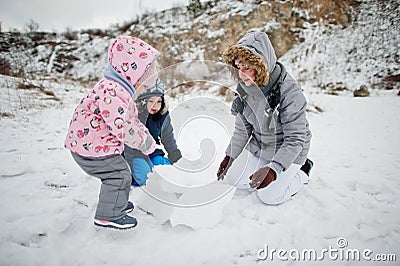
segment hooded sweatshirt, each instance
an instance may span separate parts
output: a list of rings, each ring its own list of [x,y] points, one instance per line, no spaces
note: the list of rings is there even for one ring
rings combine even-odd
[[[122,154],[125,144],[133,148],[141,150],[145,155],[153,152],[155,148],[155,142],[144,125],[140,122],[134,101],[136,97],[135,86],[155,61],[159,53],[156,49],[138,38],[127,36],[118,36],[110,45],[108,51],[108,65],[103,78],[91,89],[86,93],[74,111],[69,127],[67,136],[64,144],[66,148],[79,155],[86,157],[101,157],[116,154]]]
[[[234,68],[235,58],[248,62],[256,69],[256,82],[258,86],[247,86],[238,80],[240,86],[244,92],[241,99],[245,102],[243,112],[236,114],[235,127],[231,141],[226,151],[227,155],[233,158],[237,158],[244,148],[256,156],[261,157],[271,162],[270,166],[279,174],[293,163],[302,165],[305,161],[310,147],[311,134],[306,116],[306,100],[298,83],[291,75],[287,74],[280,88],[280,99],[279,104],[273,112],[268,112],[269,108],[267,100],[263,93],[269,82],[269,77],[277,65],[277,57],[268,36],[262,32],[253,32],[246,35],[235,45],[228,47],[223,56],[226,63]],[[276,119],[272,128],[271,127],[271,119]]]

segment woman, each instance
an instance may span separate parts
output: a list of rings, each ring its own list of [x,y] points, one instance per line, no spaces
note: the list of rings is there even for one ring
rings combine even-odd
[[[287,73],[283,65],[278,62],[272,45],[267,35],[262,32],[254,32],[246,35],[235,45],[229,46],[223,54],[223,59],[232,71],[233,77],[238,81],[237,94],[232,106],[232,113],[236,116],[235,127],[231,141],[226,151],[226,155],[221,163],[217,174],[218,180],[222,180],[235,159],[240,155],[245,147],[248,154],[248,160],[244,170],[240,175],[229,172],[228,176],[236,178],[235,185],[240,189],[257,190],[257,194],[262,203],[276,205],[285,202],[300,190],[304,183],[308,183],[308,175],[312,166],[312,162],[307,157],[310,146],[311,134],[306,116],[306,100],[299,85],[294,78]]]

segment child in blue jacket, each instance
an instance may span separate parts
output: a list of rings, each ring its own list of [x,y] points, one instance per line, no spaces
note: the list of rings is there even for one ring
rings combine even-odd
[[[168,109],[165,102],[164,93],[164,86],[161,80],[158,79],[155,86],[147,88],[145,92],[138,96],[137,101],[137,105],[140,121],[145,125],[156,142],[156,150],[147,156],[143,155],[140,151],[128,148],[125,152],[127,157],[132,159],[127,161],[132,163],[131,169],[133,176],[133,180],[132,184],[135,186],[140,186],[145,184],[147,179],[147,174],[151,172],[151,168],[156,165],[171,165],[182,158],[181,152],[178,148],[174,137],[172,124]],[[163,145],[167,153],[167,158],[165,153],[161,148],[161,144]]]

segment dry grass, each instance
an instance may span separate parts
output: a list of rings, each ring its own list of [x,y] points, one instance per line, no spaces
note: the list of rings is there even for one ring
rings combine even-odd
[[[27,81],[22,81],[24,82],[19,82],[17,86],[17,89],[26,90],[36,90],[40,93],[44,94],[45,95],[50,97],[46,98],[48,100],[61,101],[60,98],[57,97],[54,92],[47,89],[43,86],[41,85],[37,85],[31,82]]]
[[[0,118],[12,118],[15,116],[13,114],[5,112],[0,112]]]

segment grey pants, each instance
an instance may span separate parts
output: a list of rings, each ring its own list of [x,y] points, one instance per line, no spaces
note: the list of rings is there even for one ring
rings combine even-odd
[[[131,174],[126,161],[122,155],[113,155],[100,158],[89,158],[81,156],[71,152],[73,158],[80,167],[89,175],[97,177],[102,181],[97,208],[95,216],[95,219],[106,220],[110,221],[118,219],[126,215],[124,211],[126,209],[129,196],[129,193],[132,180]]]

